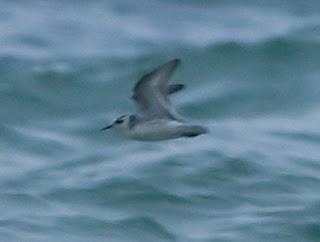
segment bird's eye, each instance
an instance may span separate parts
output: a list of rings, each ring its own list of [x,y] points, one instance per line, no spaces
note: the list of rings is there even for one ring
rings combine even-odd
[[[120,124],[123,123],[124,120],[120,119],[115,121],[116,124]]]

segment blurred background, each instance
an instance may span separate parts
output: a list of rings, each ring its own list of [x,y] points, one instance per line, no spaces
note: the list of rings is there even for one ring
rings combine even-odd
[[[182,1],[178,0],[40,1],[0,0],[0,241],[181,241],[185,242],[234,241],[320,241],[320,50],[320,2],[316,0],[301,1],[297,0]],[[186,84],[187,88],[172,98],[179,113],[187,119],[209,126],[211,134],[190,139],[182,139],[151,143],[126,140],[111,132],[98,131],[117,116],[134,111],[130,98],[132,85],[144,74],[172,58],[182,58],[182,64],[173,77],[173,82]]]

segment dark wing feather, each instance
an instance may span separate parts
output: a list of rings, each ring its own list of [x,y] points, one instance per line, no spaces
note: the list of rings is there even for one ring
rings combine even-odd
[[[169,85],[168,88],[168,93],[169,95],[177,92],[181,90],[186,86],[182,84],[172,84],[174,85]]]

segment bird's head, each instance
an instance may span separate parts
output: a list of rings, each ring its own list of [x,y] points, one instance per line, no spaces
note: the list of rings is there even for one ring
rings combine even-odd
[[[115,120],[109,125],[101,129],[101,130],[105,130],[113,128],[116,129],[121,130],[125,130],[128,126],[129,120],[129,118],[130,120],[129,115],[123,115],[119,117]]]

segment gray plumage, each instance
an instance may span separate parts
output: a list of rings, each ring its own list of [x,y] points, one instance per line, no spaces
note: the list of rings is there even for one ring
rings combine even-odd
[[[199,135],[208,133],[208,129],[204,126],[191,124],[183,120],[175,111],[172,107],[170,101],[169,96],[183,89],[185,85],[181,84],[169,84],[170,78],[176,69],[181,63],[180,59],[174,59],[158,67],[153,71],[143,76],[134,86],[132,90],[132,99],[135,105],[136,111],[134,114],[121,116],[111,124],[102,129],[103,130],[115,127],[125,135],[133,139],[139,140],[152,141],[171,139],[182,137],[194,137]]]

